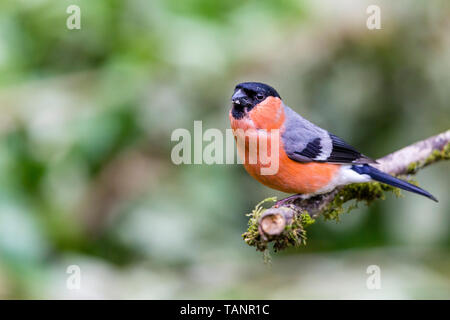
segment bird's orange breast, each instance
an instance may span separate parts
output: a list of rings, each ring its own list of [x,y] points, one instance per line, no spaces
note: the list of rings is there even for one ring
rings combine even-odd
[[[315,162],[305,163],[301,163],[291,160],[285,152],[281,136],[285,129],[284,124],[285,116],[283,104],[279,98],[269,97],[263,102],[255,107],[246,115],[241,120],[234,119],[230,112],[230,121],[237,140],[246,141],[243,143],[237,143],[238,147],[238,152],[244,163],[244,167],[250,175],[263,184],[274,189],[289,193],[295,193],[306,194],[313,193],[327,186],[331,181],[337,172],[340,166],[336,164],[320,163]],[[267,140],[267,156],[273,161],[278,159],[278,170],[275,174],[265,175],[261,174],[261,169],[269,167],[274,164],[263,164],[258,157],[256,163],[252,164],[249,160],[249,150],[252,139],[257,142],[257,155],[260,151],[259,147],[262,139]],[[271,149],[272,143],[278,142],[278,154],[277,159],[271,159],[272,154]],[[279,135],[270,135],[271,129],[278,129]],[[275,136],[278,141],[271,141]]]

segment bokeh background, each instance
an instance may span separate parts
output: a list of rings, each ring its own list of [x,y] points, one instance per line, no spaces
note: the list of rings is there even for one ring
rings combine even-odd
[[[203,120],[203,128],[228,129],[229,100],[236,82],[261,80],[274,86],[289,105],[305,117],[339,135],[371,157],[378,158],[401,147],[450,128],[450,3],[446,1],[426,1],[236,0],[53,0],[2,0],[0,10],[0,299],[159,298],[265,298],[290,299],[329,298],[450,299],[450,178],[449,163],[438,163],[420,172],[417,178],[421,185],[440,199],[439,205],[410,193],[399,199],[391,195],[367,208],[362,205],[337,222],[319,220],[308,229],[308,246],[272,255],[272,265],[264,265],[261,253],[243,243],[240,235],[246,230],[247,214],[263,198],[280,194],[253,181],[239,165],[174,165],[171,161],[171,133],[177,128],[193,129],[193,120]],[[81,30],[66,29],[67,7],[73,3],[81,7]],[[367,30],[368,4],[380,5],[382,30]],[[366,286],[368,265],[380,266],[382,290],[369,290]],[[69,290],[66,286],[68,265],[81,267],[81,290]]]

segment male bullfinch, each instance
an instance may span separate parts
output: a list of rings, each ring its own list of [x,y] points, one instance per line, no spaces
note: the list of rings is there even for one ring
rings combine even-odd
[[[297,194],[289,198],[300,197],[304,198],[332,191],[336,187],[353,183],[360,183],[372,181],[377,181],[425,196],[437,202],[436,198],[428,192],[414,185],[394,177],[375,168],[370,165],[376,162],[358,151],[340,138],[317,126],[302,117],[286,105],[283,102],[277,91],[268,85],[256,82],[245,82],[237,85],[232,98],[232,108],[229,114],[231,125],[234,132],[251,130],[257,138],[269,139],[267,145],[271,143],[271,136],[266,133],[270,130],[278,128],[279,136],[278,170],[275,174],[263,175],[260,170],[262,165],[258,160],[255,164],[244,160],[244,166],[248,173],[257,180],[267,186],[284,192]],[[241,144],[240,156],[245,158],[249,151],[249,142]]]

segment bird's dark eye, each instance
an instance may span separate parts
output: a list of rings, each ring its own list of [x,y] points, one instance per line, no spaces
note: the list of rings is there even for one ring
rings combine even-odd
[[[262,93],[258,93],[256,96],[257,99],[259,100],[263,100],[264,99],[264,95]]]

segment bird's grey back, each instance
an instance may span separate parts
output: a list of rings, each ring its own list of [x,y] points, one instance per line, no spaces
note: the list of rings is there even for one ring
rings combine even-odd
[[[358,164],[376,163],[374,160],[362,154],[353,147],[337,136],[332,134],[310,122],[302,117],[293,110],[287,106],[283,104],[286,118],[284,129],[282,133],[282,140],[285,151],[289,158],[295,161],[302,162],[323,162],[347,164],[347,163]]]
[[[302,117],[288,106],[284,105],[285,116],[286,116],[284,131],[282,134],[282,139],[286,153],[296,158],[295,160],[303,162],[308,162],[312,160],[324,160],[331,154],[332,146],[332,142],[328,132],[307,120]],[[315,154],[307,154],[302,156],[301,151],[307,149],[308,144],[315,144],[317,147],[313,150]],[[312,158],[308,156],[311,155]]]

